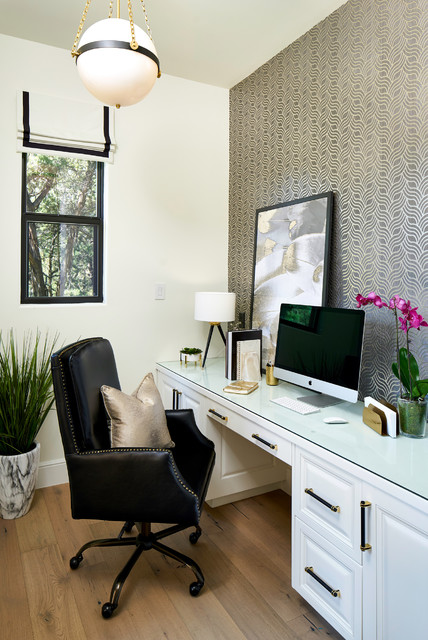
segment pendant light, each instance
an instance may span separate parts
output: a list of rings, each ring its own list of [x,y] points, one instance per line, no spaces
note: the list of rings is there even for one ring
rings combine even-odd
[[[94,23],[82,35],[82,31],[91,0],[87,0],[82,16],[71,53],[75,59],[79,75],[86,89],[104,104],[117,107],[133,105],[142,100],[150,91],[160,75],[160,64],[153,41],[144,2],[141,0],[146,24],[147,32],[134,24],[131,0],[127,0],[128,8],[128,20],[120,19],[120,0],[117,0],[117,18],[113,18],[113,0],[110,1],[108,18]]]

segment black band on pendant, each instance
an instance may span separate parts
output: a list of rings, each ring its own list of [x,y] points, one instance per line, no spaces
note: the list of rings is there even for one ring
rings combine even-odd
[[[77,51],[77,55],[75,59],[77,65],[77,60],[80,55],[87,51],[100,48],[113,48],[124,49],[137,52],[146,56],[153,60],[156,64],[158,68],[158,76],[160,73],[160,63],[158,57],[150,50],[144,47],[140,46],[136,49],[132,48],[129,42],[113,40],[102,40],[88,43],[81,46]]]

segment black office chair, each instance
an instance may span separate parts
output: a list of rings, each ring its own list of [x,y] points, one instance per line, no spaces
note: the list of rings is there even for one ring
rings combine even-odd
[[[191,544],[196,543],[201,534],[199,522],[215,459],[214,446],[198,429],[191,410],[166,411],[168,429],[176,447],[172,449],[125,448],[111,449],[108,417],[104,407],[100,386],[105,385],[120,389],[114,356],[110,343],[102,338],[91,338],[66,346],[53,354],[51,362],[57,412],[70,483],[72,517],[78,519],[95,519],[125,522],[117,538],[94,540],[84,544],[70,560],[70,568],[77,569],[83,558],[84,551],[91,547],[120,546],[128,545],[136,547],[132,555],[113,583],[109,601],[102,606],[102,617],[109,618],[117,607],[124,582],[143,551],[154,549],[192,568],[196,580],[190,586],[190,594],[197,597],[204,584],[204,577],[198,565],[190,558],[162,544],[159,540],[189,527],[196,527],[189,537]],[[150,530],[152,522],[173,525],[155,533]],[[136,537],[123,537],[124,532],[130,532],[135,523],[139,531]]]

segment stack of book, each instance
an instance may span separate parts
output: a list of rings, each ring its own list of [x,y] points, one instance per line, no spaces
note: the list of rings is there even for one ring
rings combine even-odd
[[[261,380],[262,335],[262,329],[252,329],[250,330],[235,330],[227,332],[226,343],[225,376],[231,380],[238,380],[255,382]]]

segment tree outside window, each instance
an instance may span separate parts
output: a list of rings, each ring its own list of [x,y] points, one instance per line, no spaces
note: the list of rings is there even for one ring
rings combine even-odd
[[[103,164],[86,160],[34,154],[23,154],[22,233],[22,257],[21,302],[28,303],[75,302],[102,302]]]

